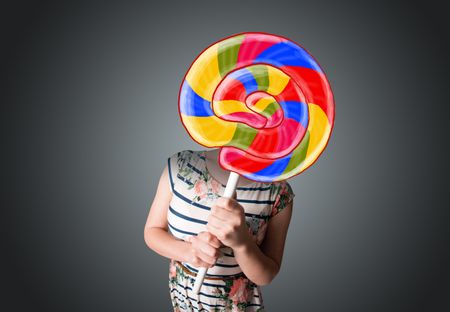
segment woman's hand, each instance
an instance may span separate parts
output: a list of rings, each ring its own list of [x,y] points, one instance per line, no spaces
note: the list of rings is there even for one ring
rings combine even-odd
[[[234,249],[244,246],[252,239],[245,221],[245,214],[244,209],[236,200],[222,197],[218,199],[212,208],[208,220],[207,227],[208,231],[219,239],[224,245]]]
[[[208,268],[212,267],[215,263],[220,254],[219,248],[221,244],[219,240],[211,234],[207,232],[201,232],[196,236],[192,236],[188,237],[186,241],[190,243],[189,253],[187,262],[197,267],[203,267]]]

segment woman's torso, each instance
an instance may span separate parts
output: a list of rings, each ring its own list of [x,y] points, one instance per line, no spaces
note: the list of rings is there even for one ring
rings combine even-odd
[[[170,232],[177,238],[184,240],[189,236],[196,235],[200,232],[206,231],[206,222],[209,211],[215,200],[223,194],[225,186],[212,177],[207,168],[205,152],[182,151],[169,158],[168,163],[170,186],[173,194],[168,213],[168,224]],[[263,241],[275,198],[273,192],[273,185],[269,183],[255,182],[243,187],[238,187],[236,191],[236,200],[245,208],[246,222],[258,246]],[[224,247],[222,251],[224,255],[217,261],[216,265],[208,270],[206,277],[224,277],[237,276],[242,272],[236,261],[230,248]],[[194,273],[199,269],[187,263],[182,264]]]

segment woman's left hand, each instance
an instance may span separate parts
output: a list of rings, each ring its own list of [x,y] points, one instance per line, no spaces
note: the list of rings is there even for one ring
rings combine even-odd
[[[209,232],[217,237],[224,245],[234,249],[241,247],[248,243],[252,239],[245,221],[245,214],[244,209],[236,200],[222,197],[217,200],[215,204],[211,209],[211,210],[206,227]]]

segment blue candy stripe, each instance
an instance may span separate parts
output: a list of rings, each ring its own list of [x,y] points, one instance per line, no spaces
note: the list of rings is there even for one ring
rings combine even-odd
[[[264,181],[270,180],[268,181],[273,180],[281,175],[284,171],[287,166],[292,155],[292,153],[289,154],[289,155],[277,160],[270,165],[263,169],[259,171],[245,175],[245,177],[256,180],[266,180]]]
[[[211,103],[198,95],[195,92],[190,86],[186,80],[185,80],[182,87],[180,94],[179,108],[181,113],[187,116],[195,116],[202,117],[213,116],[214,113],[211,107]]]
[[[284,117],[285,118],[289,118],[294,120],[300,123],[306,129],[308,122],[309,113],[308,112],[308,106],[307,104],[303,102],[291,101],[280,101],[279,104],[283,111]]]
[[[319,72],[322,72],[320,68],[313,58],[303,49],[291,42],[281,42],[276,44],[275,44],[262,52],[254,59],[253,63],[267,63],[276,67],[285,66],[301,66],[305,67],[310,68]]]
[[[258,90],[258,84],[253,75],[248,69],[244,68],[240,69],[240,70],[230,73],[229,77],[239,81],[240,82],[241,82],[245,89],[247,95]]]

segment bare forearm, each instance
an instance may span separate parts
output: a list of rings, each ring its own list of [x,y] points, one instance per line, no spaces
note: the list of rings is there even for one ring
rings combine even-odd
[[[236,260],[244,273],[251,281],[258,285],[265,285],[269,284],[279,271],[279,265],[272,259],[266,256],[256,244],[253,240],[248,240],[248,242],[241,247],[234,249],[234,253]]]
[[[161,228],[154,227],[150,227],[145,229],[144,237],[145,241],[149,248],[150,248],[162,256],[179,261],[184,262],[188,262],[189,247],[189,243],[183,241],[176,238],[165,230]]]

